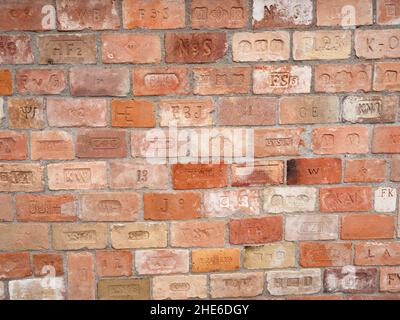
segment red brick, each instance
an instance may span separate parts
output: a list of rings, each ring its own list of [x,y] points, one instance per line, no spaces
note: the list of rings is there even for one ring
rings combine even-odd
[[[190,2],[190,20],[192,29],[209,29],[226,28],[230,29],[239,28],[246,28],[249,14],[248,3],[244,0],[194,0]]]
[[[358,239],[362,240],[371,239],[392,239],[394,232],[394,217],[389,215],[369,214],[353,214],[342,217],[342,222],[341,239]]]
[[[16,197],[16,212],[18,221],[36,221],[40,222],[73,221],[77,221],[77,203],[75,196],[67,194],[61,195],[40,195],[18,194]]]
[[[8,69],[1,69],[0,72],[0,94],[1,96],[5,96],[12,95],[13,93],[13,83],[11,71]]]
[[[132,261],[133,257],[131,252],[127,250],[106,250],[102,251],[96,251],[96,267],[97,275],[101,277],[109,277],[128,276],[132,276]]]
[[[61,254],[55,253],[33,253],[33,259],[34,275],[37,277],[48,275],[53,276],[64,276],[63,257]]]
[[[225,248],[221,249],[208,249],[192,250],[192,272],[211,272],[232,271],[240,269],[240,248]]]
[[[377,126],[379,127],[374,127],[373,131],[372,148],[372,153],[400,153],[400,126]]]
[[[376,8],[377,12],[377,22],[378,24],[389,25],[397,25],[399,24],[400,12],[400,2],[397,0],[377,0]]]
[[[292,129],[293,128],[267,129],[260,129],[256,128],[254,131],[254,157],[265,157],[287,155],[300,155],[300,146],[304,146],[304,142],[301,137],[304,131],[304,128]]]
[[[190,90],[189,79],[189,71],[187,67],[151,67],[147,68],[133,68],[133,91],[135,96],[170,95],[174,94],[179,95],[188,95]]]
[[[383,182],[385,179],[386,165],[386,161],[383,159],[350,159],[346,160],[345,169],[344,182]]]
[[[337,266],[341,266],[350,265],[352,262],[352,247],[351,243],[338,243],[330,242],[332,243],[314,242],[304,242],[300,244],[300,265],[303,267],[318,267]]]
[[[200,217],[200,193],[196,192],[180,192],[176,193],[144,193],[144,218],[147,220],[182,220],[198,218]]]
[[[123,23],[124,28],[129,29],[141,28],[148,29],[176,29],[185,27],[185,0],[127,0],[122,3]]]
[[[283,220],[282,216],[268,216],[270,217],[254,218],[234,219],[230,220],[229,224],[230,234],[230,244],[245,244],[264,243],[282,240],[283,238]]]
[[[328,187],[320,188],[320,212],[358,212],[367,211],[371,210],[372,206],[372,188],[365,186],[354,186],[350,187]]]
[[[0,194],[0,202],[2,206],[2,208],[0,211],[0,222],[5,221],[12,221],[13,219],[13,213],[14,211],[13,206],[14,208],[13,202],[13,198],[11,194]]]
[[[371,90],[372,74],[372,66],[369,64],[319,64],[315,66],[315,91],[318,92],[366,92]]]
[[[400,181],[400,158],[398,157],[394,158],[392,158],[391,163],[391,171],[390,180],[393,181]]]
[[[400,292],[400,267],[385,267],[380,269],[380,291],[389,292]]]
[[[155,127],[156,117],[155,105],[152,101],[142,100],[119,100],[113,99],[111,105],[112,109],[111,114],[111,123],[113,127],[137,127],[148,128]]]
[[[324,273],[324,292],[331,293],[343,292],[344,293],[373,293],[377,291],[377,273],[378,273],[376,268],[362,268],[351,266],[347,266],[342,268],[336,268],[326,269]]]
[[[49,0],[37,0],[33,1],[25,0],[21,0],[17,1],[2,1],[0,4],[0,30],[5,31],[17,30],[32,31],[50,30],[55,29],[55,10],[52,5],[53,1]]]
[[[130,83],[129,76],[129,70],[125,67],[111,68],[95,67],[91,68],[85,67],[75,67],[70,69],[70,78],[71,94],[74,96],[126,96],[129,92]]]
[[[126,132],[121,130],[109,129],[92,129],[90,130],[82,130],[77,133],[76,144],[76,156],[79,158],[122,158],[127,156]]]
[[[108,121],[107,104],[108,104],[106,100],[101,98],[47,98],[47,118],[50,126],[55,127],[105,127]]]
[[[287,161],[287,185],[306,184],[325,184],[338,183],[341,181],[342,173],[342,164],[341,159],[337,158],[302,158],[298,159],[291,159]]]
[[[363,242],[355,244],[355,259],[354,263],[357,265],[387,265],[392,266],[400,264],[400,244],[397,242]]]
[[[47,250],[49,247],[49,226],[46,224],[37,223],[33,223],[13,224],[8,223],[6,224],[0,224],[0,250],[9,251],[34,250]]]
[[[244,67],[231,66],[227,67],[219,66],[217,67],[197,67],[192,69],[194,80],[194,84],[193,93],[200,95],[209,95],[232,94],[248,93],[250,84],[250,67]]]
[[[136,271],[140,274],[160,274],[183,273],[189,273],[189,250],[167,249],[160,249],[158,250],[139,250],[135,251],[135,265]]]
[[[74,158],[75,153],[71,134],[67,132],[63,131],[39,131],[33,132],[33,130],[30,134],[31,154],[31,160],[69,160]]]
[[[18,69],[16,72],[16,83],[19,93],[24,94],[60,94],[66,87],[66,82],[65,71],[61,69]]]
[[[32,271],[31,269],[29,253],[25,252],[19,253],[0,253],[0,279],[21,278],[27,277],[32,275]]]
[[[23,160],[27,158],[27,140],[25,132],[9,131],[0,131],[0,160]]]
[[[146,63],[161,63],[161,43],[159,35],[147,34],[122,34],[110,33],[101,35],[102,47],[102,59],[103,63],[133,63],[137,64]]]
[[[224,221],[190,221],[186,222],[176,222],[171,225],[171,246],[176,247],[223,247],[225,243],[225,234],[226,225]]]
[[[173,164],[172,167],[172,181],[174,189],[198,189],[219,188],[227,186],[228,182],[227,172],[228,166],[225,164]]]
[[[31,36],[27,35],[0,35],[0,64],[28,64],[33,62],[34,56],[33,58],[32,47]]]
[[[400,86],[398,82],[398,75],[400,72],[400,62],[377,62],[375,65],[374,80],[373,87],[375,91],[400,91]]]
[[[118,12],[118,3],[112,0],[94,1],[82,1],[72,2],[68,0],[56,0],[57,18],[57,28],[62,31],[77,30],[91,29],[95,30],[116,29],[120,28],[120,20]]]
[[[399,41],[400,33],[397,29],[390,29],[388,30],[356,30],[355,37],[355,45],[356,55],[360,58],[372,59],[395,58],[400,58],[400,49],[398,41]]]
[[[76,253],[68,253],[67,259],[68,269],[68,300],[95,300],[95,287],[94,258],[92,253],[86,252],[78,252]]]
[[[232,186],[250,186],[254,185],[275,184],[282,184],[284,181],[284,161],[274,161],[264,160],[262,161],[257,161],[251,164],[232,164],[231,168]]]

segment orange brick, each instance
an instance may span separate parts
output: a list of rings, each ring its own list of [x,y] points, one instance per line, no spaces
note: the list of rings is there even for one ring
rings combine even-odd
[[[31,154],[31,160],[69,160],[74,159],[75,153],[71,134],[67,132],[63,131],[39,131],[33,132],[33,130],[30,134]]]
[[[337,266],[341,266],[350,265],[352,262],[352,243],[337,243],[333,242],[329,243],[317,242],[301,242],[300,245],[300,265],[303,267],[318,267]]]
[[[96,270],[99,277],[104,277],[132,276],[132,261],[133,257],[131,252],[126,250],[105,250],[103,251],[96,251]]]
[[[371,210],[372,206],[372,188],[364,186],[354,186],[350,187],[328,187],[320,188],[320,212],[358,212],[367,211]]]
[[[32,275],[32,269],[31,269],[29,253],[25,252],[19,253],[0,253],[0,279],[21,278],[27,277]]]
[[[24,94],[60,94],[66,87],[66,80],[65,71],[61,69],[18,69],[16,72],[16,83],[19,93]]]
[[[147,34],[132,34],[134,33],[125,34],[111,33],[101,34],[102,48],[102,59],[103,63],[135,63],[133,64],[157,63],[161,63],[161,43],[159,35]]]
[[[397,242],[363,242],[355,244],[355,265],[389,265],[391,266],[400,264],[400,244]]]
[[[196,192],[180,192],[176,193],[144,193],[144,218],[148,220],[180,220],[191,219],[200,217],[200,193]]]
[[[355,46],[356,54],[359,58],[374,59],[392,58],[396,58],[400,57],[400,47],[398,42],[399,40],[400,34],[399,30],[395,29],[391,29],[387,30],[356,30],[355,37]]]
[[[283,238],[283,220],[282,216],[268,216],[270,217],[256,218],[232,219],[229,224],[230,234],[230,244],[243,244],[264,243],[282,240]]]
[[[232,271],[240,269],[240,248],[225,248],[221,249],[208,249],[192,250],[192,272],[209,272]]]
[[[190,221],[186,222],[176,222],[171,225],[171,246],[176,247],[223,247],[225,242],[225,233],[226,226],[224,221]]]
[[[33,62],[32,44],[31,35],[4,35],[4,34],[0,36],[0,47],[2,50],[0,56],[0,64],[28,64]]]
[[[383,159],[350,159],[346,160],[345,169],[344,182],[382,182],[385,180],[386,166],[386,161]]]
[[[290,128],[270,129],[254,129],[254,157],[267,157],[271,156],[292,155],[300,155],[300,146],[304,146],[304,142],[301,136],[305,130],[302,128],[294,129]]]
[[[11,194],[0,194],[0,202],[2,206],[2,208],[0,211],[0,222],[5,221],[12,221],[13,219],[14,206],[13,203],[13,198]]]
[[[329,126],[327,127],[322,127],[313,129],[312,136],[313,152],[316,154],[321,154],[358,153],[368,153],[369,149],[369,134],[368,127],[364,126]]]
[[[25,132],[9,131],[0,131],[0,160],[23,160],[27,158],[27,140]]]
[[[399,24],[400,12],[400,2],[397,0],[377,0],[376,8],[377,12],[377,22],[378,24],[389,25],[397,25]]]
[[[325,184],[338,183],[341,181],[342,173],[342,164],[341,159],[337,158],[302,158],[298,159],[292,159],[287,161],[287,185],[306,184]]]
[[[13,84],[11,71],[8,69],[1,69],[0,72],[0,94],[1,96],[5,96],[12,95],[13,93]]]
[[[157,250],[139,250],[135,251],[135,265],[136,271],[140,274],[160,274],[183,273],[189,273],[189,250],[169,249],[159,249]]]
[[[373,87],[375,91],[400,91],[400,87],[398,79],[398,75],[400,72],[400,62],[375,62],[374,82]]]
[[[370,214],[353,214],[342,217],[342,222],[341,239],[358,239],[362,240],[369,239],[392,239],[394,232],[394,220],[393,216],[388,215]]]
[[[400,153],[400,126],[380,126],[378,127],[374,127],[373,133],[372,146],[372,153]]]
[[[43,98],[9,98],[8,101],[9,128],[16,129],[43,129],[45,126],[45,118],[44,114],[45,106]]]
[[[112,109],[111,114],[111,123],[113,127],[139,127],[150,128],[155,126],[155,106],[152,101],[142,100],[117,100],[113,99],[111,105]]]
[[[227,186],[228,182],[227,172],[228,166],[225,164],[173,164],[172,167],[172,181],[174,189],[196,189],[219,188]]]
[[[62,254],[55,253],[37,253],[33,254],[33,259],[34,275],[37,277],[49,275],[52,276],[60,276],[64,275],[63,258]]]
[[[68,300],[95,300],[95,287],[94,258],[91,252],[78,252],[76,253],[68,253],[67,257],[68,271]]]

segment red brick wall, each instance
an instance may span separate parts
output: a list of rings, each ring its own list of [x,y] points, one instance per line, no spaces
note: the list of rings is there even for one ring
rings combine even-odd
[[[0,299],[75,299],[254,298],[321,299],[400,298],[400,262],[398,184],[400,177],[400,126],[399,122],[400,60],[400,0],[108,0],[94,1],[55,0],[15,1],[7,0],[0,4]],[[185,140],[168,131],[174,124],[180,133],[211,133],[211,139],[229,132],[250,132],[254,161],[244,164],[237,160],[201,164]],[[155,163],[149,151],[156,145],[161,153],[176,146],[179,162]],[[231,137],[216,152],[221,160],[230,140],[236,145],[249,141]],[[158,128],[168,134],[159,140],[148,135]],[[181,161],[188,151],[192,164]]]

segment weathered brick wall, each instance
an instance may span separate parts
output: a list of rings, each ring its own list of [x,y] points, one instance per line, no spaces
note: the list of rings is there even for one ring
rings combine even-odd
[[[400,0],[90,0],[0,0],[0,14],[0,299],[44,298],[92,299],[234,298],[400,298],[400,254],[397,189],[400,178],[400,126],[398,122],[400,79]],[[254,135],[254,163],[174,164],[153,163],[147,153],[157,145],[162,152],[169,146],[179,147],[179,155],[186,156],[185,139],[178,139],[167,130],[174,124],[180,129],[214,129],[215,136],[227,129],[249,129]],[[168,135],[162,139],[149,139],[148,132],[162,127]]]

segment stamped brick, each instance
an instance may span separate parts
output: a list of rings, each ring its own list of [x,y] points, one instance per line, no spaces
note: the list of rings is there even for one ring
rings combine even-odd
[[[394,217],[389,215],[371,214],[350,214],[342,217],[341,239],[349,240],[350,239],[364,240],[371,239],[392,239],[394,234]]]
[[[138,194],[134,192],[117,193],[115,192],[109,192],[105,193],[89,193],[81,194],[80,199],[80,219],[86,221],[132,221],[137,220],[139,214],[140,198]]]
[[[107,114],[107,100],[100,98],[47,98],[47,117],[49,125],[53,127],[105,127],[107,124],[108,115]]]
[[[309,93],[311,86],[311,66],[300,66],[285,64],[287,65],[258,65],[254,66],[253,75],[253,92],[256,94],[277,94],[277,95],[293,93]]]
[[[211,272],[232,271],[240,269],[240,248],[225,248],[221,249],[208,249],[192,250],[192,272]]]
[[[188,95],[190,90],[189,79],[189,71],[187,67],[150,67],[146,68],[133,68],[133,91],[136,96],[170,95],[174,94],[179,95]]]
[[[271,213],[276,213],[287,212],[285,213],[314,211],[316,206],[317,196],[317,189],[310,187],[269,187],[263,191],[264,212]]]
[[[374,293],[377,289],[377,283],[376,279],[378,273],[376,268],[362,268],[351,266],[346,266],[341,268],[336,268],[326,269],[324,273],[324,291],[330,293],[335,293],[339,292],[346,293]]]
[[[33,130],[30,134],[30,144],[31,148],[30,150],[31,154],[30,155],[32,160],[67,160],[74,159],[75,153],[71,134],[67,132],[63,131],[41,131],[33,132]]]
[[[386,187],[378,187],[374,192],[374,208],[376,212],[392,212],[396,210],[397,198],[397,190],[396,188]]]
[[[376,8],[377,12],[377,22],[378,24],[389,25],[396,25],[400,23],[399,19],[400,17],[400,3],[396,0],[377,0]]]
[[[24,94],[60,94],[66,87],[66,82],[65,71],[61,69],[18,69],[16,72],[16,83],[19,93]]]
[[[9,127],[15,129],[41,129],[45,127],[44,110],[44,102],[43,98],[9,98],[8,103]]]
[[[197,192],[180,192],[176,193],[144,193],[144,218],[147,220],[182,220],[198,218],[200,217],[200,200],[201,194]]]
[[[81,224],[69,223],[58,223],[52,225],[52,229],[53,249],[58,250],[68,250],[91,249],[102,249],[106,247],[107,239],[107,230],[108,228],[106,224],[98,223],[85,223]]]
[[[350,57],[352,47],[351,40],[352,31],[344,30],[324,30],[322,31],[306,31],[302,32],[298,31],[294,32],[293,37],[293,56],[294,60],[315,60],[346,59]]]
[[[160,100],[159,105],[160,126],[164,127],[168,127],[175,124],[178,127],[192,127],[211,126],[213,123],[214,103],[211,98],[199,98],[197,99],[164,99]]]
[[[216,299],[221,298],[255,297],[262,294],[264,285],[264,272],[245,272],[243,273],[239,273],[211,274],[210,279],[211,297]]]
[[[317,269],[305,269],[303,270],[277,270],[267,272],[267,289],[271,295],[275,295],[279,296],[284,295],[293,295],[312,294],[320,292],[322,285],[322,279],[321,270]]]
[[[282,184],[284,181],[284,162],[279,160],[260,160],[253,163],[245,164],[231,164],[231,174],[232,186],[246,186],[276,184]]]
[[[319,242],[304,242],[300,244],[300,265],[303,267],[316,267],[339,266],[344,266],[352,264],[352,243],[345,243],[333,242],[329,243]]]
[[[372,191],[371,187],[363,186],[354,186],[350,187],[328,187],[320,188],[320,212],[350,212],[367,211],[371,210],[372,206]]]
[[[167,249],[160,249],[158,250],[141,250],[135,251],[135,263],[136,271],[140,274],[160,274],[183,273],[188,273],[189,269],[189,250]]]
[[[5,284],[4,282],[0,282],[0,300],[5,300],[6,298],[6,291]]]
[[[400,181],[400,157],[393,157],[391,161],[391,169],[390,180],[393,181]]]
[[[126,128],[133,127],[139,127],[148,128],[155,127],[156,117],[155,105],[152,101],[142,100],[121,100],[113,99],[111,105],[112,110],[111,113],[111,123],[113,127],[122,127]]]
[[[400,34],[399,30],[395,29],[388,29],[386,30],[356,30],[355,37],[355,46],[356,54],[359,58],[374,59],[392,58],[396,58],[400,57]]]
[[[124,28],[129,29],[141,28],[148,29],[176,29],[185,27],[185,0],[127,0],[122,3],[123,23]]]
[[[96,282],[94,268],[94,258],[92,253],[86,252],[81,252],[77,253],[68,253],[67,257],[68,271],[68,300],[95,300],[95,290],[96,292],[95,284]]]
[[[173,164],[172,167],[172,178],[173,188],[178,190],[187,189],[200,189],[217,188],[226,187],[228,182],[227,171],[228,168],[226,164]]]
[[[67,0],[56,0],[57,18],[57,28],[61,31],[78,30],[91,29],[95,30],[116,29],[120,28],[120,19],[118,13],[118,5],[116,1],[111,0],[107,0],[99,2],[95,1],[72,2]]]
[[[218,123],[221,125],[238,125],[236,126],[249,125],[253,126],[262,125],[274,125],[276,122],[276,117],[277,99],[270,97],[223,97],[219,99],[219,106]]]
[[[66,296],[66,286],[63,277],[55,277],[50,281],[45,281],[41,278],[37,278],[17,280],[13,280],[8,283],[10,300],[64,300]]]
[[[39,49],[39,63],[42,64],[96,64],[96,38],[95,34],[58,34],[56,35],[43,35],[38,37],[37,42]]]
[[[260,129],[256,128],[254,131],[254,153],[255,157],[265,157],[285,155],[300,155],[300,146],[304,146],[304,142],[301,137],[304,131],[304,128],[292,129],[293,128],[267,129],[264,128]]]
[[[137,278],[135,279],[102,279],[98,281],[98,294],[100,300],[150,300],[150,278]]]
[[[337,0],[333,3],[327,0],[317,0],[316,6],[317,10],[317,26],[334,26],[349,27],[357,25],[369,25],[373,23],[373,5],[371,0]]]
[[[70,78],[71,94],[74,96],[126,96],[129,92],[130,88],[129,71],[126,67],[111,68],[95,67],[90,68],[86,67],[74,67],[70,69]]]
[[[354,123],[374,123],[395,122],[399,101],[397,96],[368,95],[361,96],[347,96],[343,102],[343,120]]]
[[[400,91],[400,86],[398,80],[398,75],[400,72],[400,63],[396,62],[376,62],[375,67],[373,87],[375,91]]]
[[[296,258],[295,257],[295,244],[287,242],[282,243],[273,243],[261,246],[245,246],[244,251],[243,266],[247,269],[264,269],[285,268],[294,267]]]
[[[383,159],[350,159],[346,161],[346,165],[344,178],[344,182],[383,182],[385,179],[386,165],[386,161]]]
[[[229,223],[230,235],[230,244],[247,244],[264,243],[277,241],[282,240],[283,236],[283,220],[282,216],[268,216],[270,217],[235,219],[231,219]]]
[[[337,158],[301,158],[297,159],[291,159],[287,161],[287,185],[306,184],[325,184],[338,183],[341,181],[342,171],[342,164],[341,159]]]
[[[33,163],[12,163],[9,162],[5,163],[0,163],[0,192],[37,192],[44,191],[44,167],[39,164]]]
[[[311,25],[313,18],[313,2],[309,0],[279,1],[281,0],[255,0],[253,3],[253,25],[254,29],[276,27],[283,28],[299,28]]]
[[[0,253],[0,279],[4,279],[21,278],[28,277],[32,275],[32,269],[31,269],[29,253],[27,252],[22,252],[20,253]]]
[[[111,226],[111,240],[113,248],[117,249],[140,248],[159,248],[167,246],[167,225],[163,223],[153,223],[135,222],[137,223],[115,224]]]
[[[248,3],[244,0],[193,0],[190,4],[190,20],[192,29],[205,29],[228,28],[226,29],[242,28],[246,27],[249,13]]]
[[[96,270],[97,274],[101,277],[109,277],[128,276],[132,276],[132,258],[133,260],[132,252],[125,250],[104,250],[100,251],[96,251]]]
[[[77,221],[77,202],[75,196],[67,194],[61,195],[41,195],[19,194],[16,197],[16,215],[18,221],[32,221],[43,222],[47,221],[51,222],[56,221]]]
[[[50,253],[36,253],[32,255],[33,260],[34,274],[36,277],[45,276],[60,276],[64,275],[63,257],[60,253],[52,252]]]
[[[32,223],[25,223],[23,224],[0,224],[0,250],[10,251],[33,250],[46,250],[49,248],[48,229],[48,224]]]
[[[279,124],[309,124],[332,123],[339,122],[340,111],[339,100],[337,96],[295,96],[291,97],[282,97],[279,102]]]
[[[355,244],[355,265],[385,265],[394,266],[400,264],[400,244],[396,242],[362,242]]]
[[[141,189],[145,188],[152,189],[167,189],[168,179],[168,168],[166,165],[148,164],[137,160],[133,161],[115,160],[110,162],[110,187],[114,189]]]
[[[200,95],[212,95],[233,94],[248,93],[250,84],[250,67],[239,67],[235,66],[227,67],[220,67],[197,67],[192,69],[194,80],[194,84],[193,93]]]
[[[0,35],[0,64],[28,64],[33,63],[34,58],[32,51],[32,43],[31,36],[27,35],[6,35],[2,34],[4,35]]]
[[[256,33],[245,32],[235,33],[233,36],[232,44],[233,58],[234,61],[277,61],[288,60],[290,56],[290,40],[289,33],[285,31],[267,31]]]
[[[165,61],[168,63],[196,63],[215,62],[224,57],[228,46],[226,37],[226,33],[222,32],[204,33],[205,32],[189,33],[179,33],[165,33],[165,52],[166,50]]]
[[[389,292],[400,292],[400,267],[385,267],[380,269],[380,291]]]
[[[59,190],[66,189],[64,190],[79,189],[103,189],[106,185],[107,180],[106,177],[106,162],[85,162],[48,164],[47,168],[49,189],[54,190]]]
[[[176,247],[223,247],[225,243],[225,233],[226,225],[224,221],[216,220],[214,221],[194,221],[176,222],[171,224],[171,234],[170,238],[171,246]]]
[[[310,240],[334,240],[338,239],[339,217],[336,215],[328,214],[330,215],[312,214],[301,215],[291,215],[286,217],[285,230],[285,240],[289,241]]]
[[[204,299],[208,297],[207,288],[207,275],[172,275],[170,276],[156,276],[153,278],[152,285],[153,290],[152,290],[154,299],[158,300],[169,299],[176,299],[180,300],[185,299]]]
[[[372,149],[372,153],[400,153],[400,126],[377,126],[373,128]]]
[[[0,69],[0,95],[5,96],[12,95],[13,93],[13,83],[11,71],[8,69]]]
[[[11,194],[0,194],[0,202],[2,205],[2,209],[0,212],[0,222],[5,222],[12,221],[14,217],[13,216],[14,209],[12,208],[14,207],[13,202],[13,198]]]
[[[27,138],[25,132],[9,131],[0,131],[0,160],[23,160],[27,158]]]
[[[131,33],[127,34],[107,33],[101,35],[102,47],[102,59],[103,63],[133,63],[137,64],[154,63],[161,63],[161,41],[159,35],[147,34],[135,34]]]
[[[371,90],[372,72],[372,66],[369,64],[354,64],[350,65],[340,64],[320,64],[315,66],[315,91],[318,92],[367,92]]]

